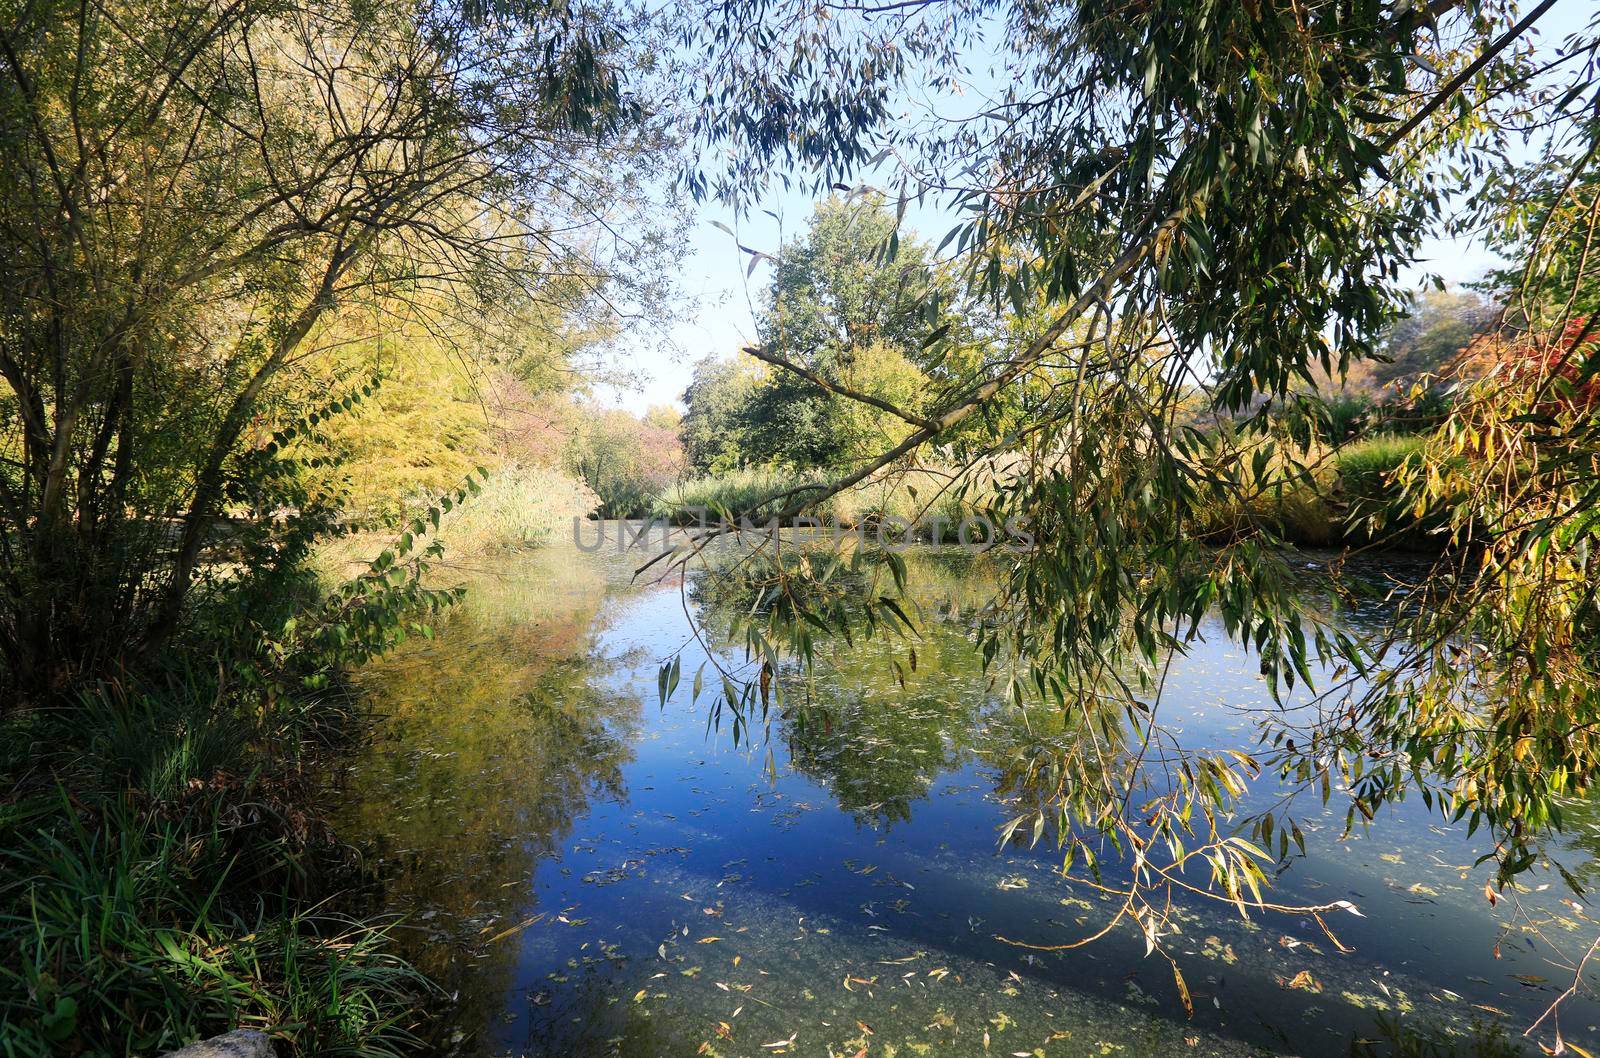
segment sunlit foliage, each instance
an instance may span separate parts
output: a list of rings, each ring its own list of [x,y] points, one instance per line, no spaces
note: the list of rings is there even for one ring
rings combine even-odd
[[[1596,477],[1588,402],[1592,204],[1594,24],[1559,45],[1560,62],[1535,60],[1530,30],[1552,5],[1218,4],[1177,1],[1120,5],[921,3],[827,11],[775,0],[723,9],[687,34],[716,57],[698,132],[719,148],[690,182],[699,193],[747,206],[780,180],[820,187],[872,183],[891,205],[933,200],[959,217],[940,250],[996,314],[1019,322],[981,330],[982,353],[929,388],[920,407],[891,408],[908,426],[901,440],[821,486],[778,494],[765,508],[789,516],[942,448],[992,475],[991,521],[1027,523],[1039,546],[1011,559],[980,642],[1010,692],[1086,713],[1083,745],[1066,763],[1072,775],[1016,834],[1054,835],[1080,865],[1115,848],[1133,867],[1122,910],[1156,947],[1167,930],[1163,902],[1177,889],[1262,908],[1270,871],[1300,837],[1291,819],[1232,816],[1241,789],[1264,767],[1332,796],[1347,789],[1352,824],[1417,788],[1446,814],[1495,829],[1502,883],[1535,860],[1538,833],[1559,819],[1559,799],[1586,786],[1600,764],[1592,733],[1598,687],[1589,540]],[[1313,389],[1384,352],[1412,298],[1401,282],[1425,234],[1472,215],[1505,217],[1527,275],[1499,298],[1518,312],[1519,342],[1549,350],[1466,388],[1435,442],[1404,454],[1383,475],[1409,484],[1413,504],[1352,505],[1349,518],[1370,539],[1423,525],[1456,557],[1417,589],[1389,634],[1360,638],[1296,601],[1292,549],[1279,524],[1249,517],[1257,499],[1316,487],[1334,430]],[[1192,640],[1209,612],[1254,655],[1281,709],[1265,714],[1266,754],[1189,748],[1160,721],[1163,660]],[[892,591],[855,599],[864,614],[811,605],[804,584],[835,569],[779,553],[767,564],[773,613],[744,634],[752,657],[805,651],[814,621],[897,627]],[[898,121],[913,86],[955,87],[990,50],[989,97],[964,109],[945,100]],[[1530,111],[1551,134],[1530,174],[1501,163]],[[933,359],[951,341],[934,299],[925,299],[922,346]],[[1201,540],[1196,521],[1218,505],[1246,514],[1223,539]],[[1315,683],[1314,707],[1289,709],[1289,697]],[[1147,762],[1160,758],[1164,781],[1148,783]],[[996,414],[1009,398],[1023,414]]]

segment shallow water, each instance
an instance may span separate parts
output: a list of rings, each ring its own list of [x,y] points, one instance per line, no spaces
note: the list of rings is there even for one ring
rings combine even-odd
[[[1600,926],[1560,900],[1573,897],[1553,870],[1531,872],[1518,910],[1484,901],[1486,843],[1408,803],[1341,841],[1343,809],[1297,804],[1309,854],[1289,861],[1274,896],[1287,903],[1351,900],[1364,914],[1329,921],[1351,953],[1340,953],[1313,921],[1283,915],[1243,920],[1229,906],[1202,900],[1182,910],[1183,934],[1169,942],[1197,1006],[1186,1018],[1168,964],[1129,927],[1074,952],[1029,952],[997,937],[1056,945],[1090,932],[1104,917],[1094,890],[1061,876],[1053,847],[998,849],[997,828],[1010,818],[998,769],[1024,738],[1048,738],[1048,718],[998,704],[959,625],[938,620],[931,603],[977,590],[951,560],[913,563],[913,588],[929,606],[916,672],[895,677],[892,641],[836,644],[813,676],[789,689],[822,709],[827,724],[782,721],[735,741],[685,689],[705,654],[686,617],[697,595],[630,581],[636,556],[558,547],[460,571],[471,592],[434,641],[415,641],[361,675],[383,719],[370,752],[351,773],[343,832],[371,845],[410,954],[449,990],[447,1047],[468,1055],[1148,1055],[1539,1054],[1520,1034],[1573,978],[1560,954],[1581,953]],[[1161,708],[1193,744],[1250,747],[1255,725],[1241,710],[1268,702],[1254,662],[1217,633],[1175,663]],[[1574,806],[1560,862],[1587,886],[1600,827],[1587,806]],[[1600,1007],[1580,995],[1562,1009],[1565,1038],[1595,1049]],[[684,689],[661,708],[657,682],[659,660],[683,649]],[[1418,1051],[1418,1035],[1440,1040],[1440,1051]]]

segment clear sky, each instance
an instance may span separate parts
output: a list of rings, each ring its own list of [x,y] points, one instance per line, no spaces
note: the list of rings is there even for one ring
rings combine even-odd
[[[707,355],[734,356],[754,338],[753,311],[766,288],[771,266],[764,261],[748,274],[749,257],[738,249],[735,238],[717,226],[719,222],[734,230],[739,244],[774,253],[782,242],[803,232],[816,200],[804,192],[775,193],[742,220],[721,204],[704,204],[694,213],[678,283],[688,302],[680,320],[669,327],[643,324],[633,329],[618,347],[618,366],[633,377],[629,385],[599,387],[594,399],[640,412],[655,404],[675,404],[689,381],[694,364]],[[1476,239],[1428,240],[1416,278],[1435,273],[1454,286],[1478,279],[1494,264],[1494,257]],[[1581,28],[1594,14],[1593,0],[1561,0],[1536,26],[1540,40],[1552,45]],[[953,222],[949,215],[933,208],[907,211],[907,225],[936,243]],[[944,105],[922,100],[914,106]]]

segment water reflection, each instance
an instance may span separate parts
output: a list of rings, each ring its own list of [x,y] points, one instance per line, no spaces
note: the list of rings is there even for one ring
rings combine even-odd
[[[500,1013],[501,995],[514,981],[515,947],[485,940],[537,912],[529,900],[541,862],[559,849],[580,819],[597,803],[623,803],[629,797],[625,773],[640,726],[640,698],[603,690],[593,679],[618,663],[595,653],[596,623],[608,591],[603,573],[544,553],[522,561],[516,579],[474,576],[473,603],[450,614],[435,640],[418,642],[362,674],[362,688],[384,716],[371,750],[350,777],[352,794],[341,829],[369,844],[384,879],[387,906],[408,916],[407,955],[449,992],[460,996],[462,1024],[487,1024]]]
[[[456,995],[457,1048],[467,1053],[588,1055],[741,1054],[1512,1054],[1533,1049],[1496,1025],[1526,1026],[1564,985],[1544,934],[1572,939],[1593,926],[1557,902],[1559,891],[1527,892],[1528,918],[1485,908],[1473,841],[1410,804],[1385,814],[1371,830],[1339,842],[1343,816],[1305,809],[1309,855],[1291,860],[1279,882],[1285,900],[1354,900],[1368,916],[1339,923],[1345,955],[1309,921],[1246,920],[1202,900],[1174,909],[1183,931],[1172,943],[1198,1006],[1192,1022],[1174,998],[1170,970],[1126,930],[1079,952],[1029,952],[995,937],[1054,943],[1082,934],[1106,915],[1105,894],[1061,878],[1051,844],[997,850],[997,830],[1082,743],[1090,712],[1006,704],[969,644],[969,630],[984,598],[983,576],[958,556],[910,556],[923,616],[915,669],[896,664],[907,646],[882,638],[817,644],[818,665],[781,671],[782,704],[737,748],[685,694],[658,708],[656,663],[687,644],[685,685],[700,661],[675,586],[631,586],[629,556],[549,550],[474,577],[472,596],[435,642],[414,644],[366,673],[365,687],[391,719],[355,776],[345,832],[372,840],[383,859],[391,906],[412,916],[414,955]],[[1252,660],[1215,637],[1173,668],[1168,722],[1196,745],[1248,745],[1263,690]],[[713,630],[752,601],[723,585],[701,584],[690,596]],[[1591,806],[1574,806],[1570,869],[1585,883],[1596,875],[1585,850],[1600,843]],[[1595,1039],[1596,1006],[1580,1000],[1563,1023],[1569,1040]]]

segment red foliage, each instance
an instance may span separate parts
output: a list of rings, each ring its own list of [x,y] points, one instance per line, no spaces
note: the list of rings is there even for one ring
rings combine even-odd
[[[1574,317],[1558,336],[1528,332],[1517,334],[1489,332],[1479,336],[1464,350],[1456,368],[1457,376],[1495,378],[1509,386],[1526,388],[1533,399],[1532,411],[1544,414],[1587,412],[1600,405],[1600,374],[1591,363],[1600,353],[1600,326],[1590,327],[1588,317]]]

